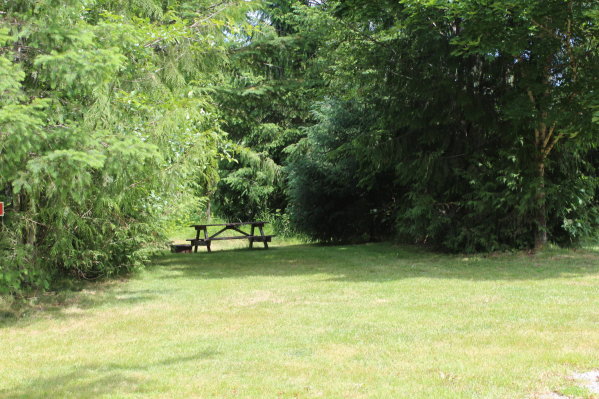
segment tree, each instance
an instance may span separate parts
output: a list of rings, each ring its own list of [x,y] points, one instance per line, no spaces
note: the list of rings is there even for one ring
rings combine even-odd
[[[312,123],[314,119],[310,111],[312,102],[317,100],[323,88],[323,82],[315,71],[314,56],[319,46],[320,39],[317,31],[309,31],[302,28],[303,21],[295,9],[310,2],[294,0],[266,1],[248,17],[252,27],[239,32],[236,43],[230,48],[230,81],[220,89],[218,97],[229,137],[238,145],[235,162],[225,161],[221,163],[221,179],[214,197],[217,210],[222,216],[234,220],[242,220],[259,216],[263,213],[287,209],[286,187],[287,177],[284,167],[288,157],[286,149],[305,136],[303,129]]]
[[[354,173],[364,177],[358,186],[365,191],[392,167],[396,177],[385,182],[397,201],[397,233],[407,239],[434,244],[446,249],[471,251],[542,245],[550,218],[554,237],[572,233],[570,220],[576,220],[589,233],[596,224],[596,200],[584,193],[596,191],[596,171],[588,167],[587,151],[597,146],[597,125],[590,122],[596,94],[596,41],[593,3],[582,3],[572,9],[565,3],[491,1],[484,4],[472,1],[329,2],[324,9],[304,8],[306,23],[326,28],[326,45],[320,50],[321,63],[329,66],[323,73],[331,88],[330,96],[371,104],[368,116],[376,115],[374,127],[364,128],[342,147],[351,146],[358,161]],[[572,40],[559,41],[535,25],[536,13],[556,13],[547,17],[559,27],[577,26]],[[549,158],[551,154],[555,160],[577,159],[579,163],[567,162],[561,166]],[[559,204],[575,204],[586,204],[589,214],[576,205],[560,209]],[[545,74],[549,54],[552,62],[549,79]],[[575,55],[576,79],[574,73],[569,52]],[[572,137],[571,145],[559,145],[565,137]],[[529,90],[536,103],[535,109]]]
[[[215,180],[218,160],[227,156],[222,150],[226,141],[219,122],[219,116],[210,93],[223,79],[222,68],[227,61],[223,28],[227,21],[245,15],[252,2],[236,1],[216,4],[206,1],[186,1],[166,2],[150,0],[130,2],[70,0],[66,2],[46,1],[4,1],[0,21],[2,53],[0,60],[3,96],[0,100],[0,191],[8,206],[7,222],[2,231],[0,254],[0,290],[14,292],[29,287],[47,287],[54,277],[64,275],[91,278],[110,275],[136,267],[144,261],[144,246],[159,240],[165,220],[180,209],[178,204],[194,201]]]
[[[531,145],[537,175],[535,248],[541,248],[547,243],[547,216],[545,183],[547,162],[553,151],[562,140],[569,138],[577,140],[581,145],[597,140],[597,128],[591,124],[592,104],[596,103],[599,78],[599,54],[597,50],[598,16],[599,8],[594,2],[578,1],[490,1],[486,7],[480,7],[476,2],[436,3],[441,7],[447,7],[448,17],[455,19],[458,32],[452,43],[458,47],[454,53],[461,55],[482,55],[503,66],[506,91],[501,105],[503,118],[531,132],[523,138]]]

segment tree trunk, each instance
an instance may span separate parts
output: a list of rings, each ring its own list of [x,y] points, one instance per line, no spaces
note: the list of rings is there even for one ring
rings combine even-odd
[[[538,182],[536,197],[535,199],[536,203],[536,210],[537,214],[535,219],[536,225],[534,250],[541,250],[547,243],[547,226],[546,203],[545,180],[545,160],[543,156],[541,159],[537,164]]]
[[[546,200],[545,177],[545,171],[546,161],[554,147],[563,137],[563,133],[556,134],[556,121],[551,121],[548,116],[549,114],[546,109],[541,109],[538,104],[533,92],[529,89],[527,92],[532,106],[539,112],[541,117],[537,125],[534,130],[534,143],[536,155],[537,176],[535,202],[535,225],[534,250],[542,249],[548,242],[547,232],[547,217]],[[544,96],[548,95],[550,91],[545,91]],[[546,81],[549,82],[549,77]]]

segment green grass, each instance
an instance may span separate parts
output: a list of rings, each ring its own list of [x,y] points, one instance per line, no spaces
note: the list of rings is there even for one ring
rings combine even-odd
[[[152,267],[128,280],[86,286],[80,293],[45,296],[32,304],[41,309],[20,320],[5,318],[0,325],[0,398],[147,398],[524,398],[570,386],[569,373],[599,369],[599,252],[595,249],[575,251],[551,251],[535,256],[520,254],[479,257],[437,255],[417,249],[383,244],[348,246],[279,245],[269,250],[234,250],[195,254],[167,254],[156,259]]]
[[[591,397],[592,393],[587,389],[579,386],[573,385],[574,386],[569,386],[558,390],[559,394],[560,394],[569,398],[576,398],[574,399],[583,398],[587,398]]]

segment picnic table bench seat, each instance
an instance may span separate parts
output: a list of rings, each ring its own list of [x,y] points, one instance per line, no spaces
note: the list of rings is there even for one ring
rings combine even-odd
[[[206,246],[208,251],[211,252],[211,241],[226,240],[245,239],[249,240],[249,247],[253,248],[253,242],[262,242],[265,249],[268,249],[268,242],[271,242],[274,235],[268,235],[264,234],[263,226],[268,222],[258,221],[254,222],[241,222],[217,224],[191,225],[196,229],[196,237],[185,240],[189,241],[195,252],[197,252],[199,246]],[[242,234],[235,236],[219,236],[227,230],[232,230]],[[209,236],[207,227],[218,227],[222,227],[222,229]],[[247,233],[239,228],[246,225],[251,226],[251,232]],[[255,234],[256,227],[259,231],[259,234]],[[199,236],[203,233],[203,237]]]
[[[220,237],[208,238],[206,239],[202,238],[196,239],[194,238],[185,240],[188,241],[193,242],[197,241],[202,242],[222,240],[244,239],[248,239],[252,240],[256,242],[261,242],[265,241],[270,243],[273,236],[274,235],[256,236],[251,236],[247,235],[249,236],[240,236]]]

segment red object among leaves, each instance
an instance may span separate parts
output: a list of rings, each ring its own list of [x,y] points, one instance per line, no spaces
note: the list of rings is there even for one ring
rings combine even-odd
[[[2,202],[0,202],[0,216],[4,216],[4,203]]]

